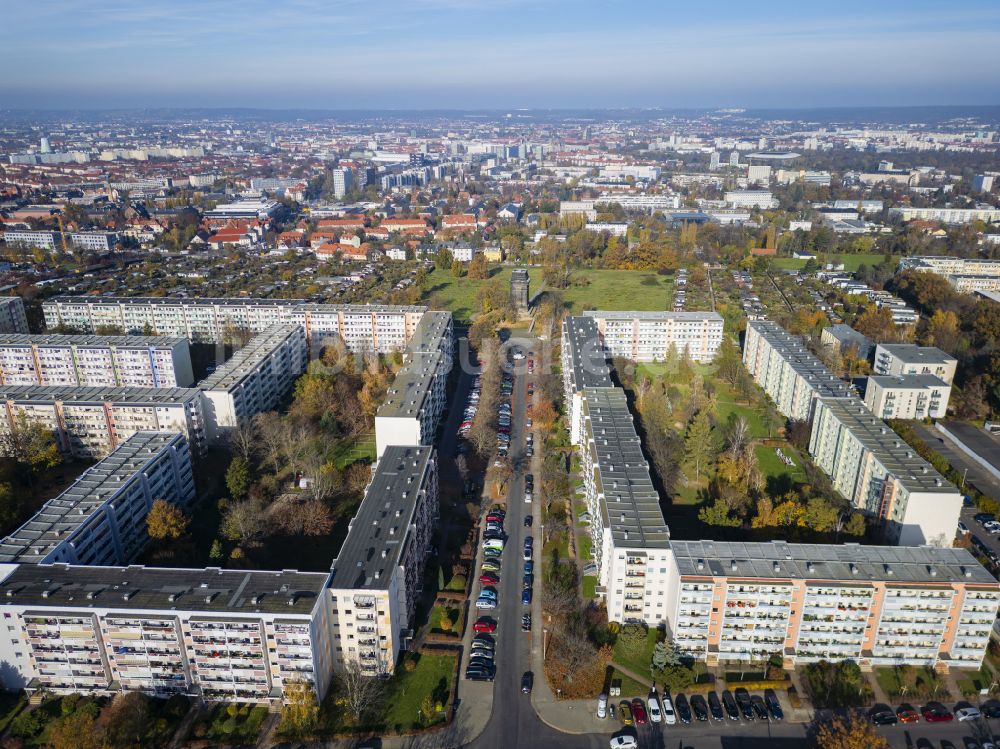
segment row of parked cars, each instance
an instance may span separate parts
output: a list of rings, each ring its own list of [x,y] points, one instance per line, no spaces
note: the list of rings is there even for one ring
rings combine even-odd
[[[721,696],[713,690],[704,695],[694,694],[689,698],[682,694],[672,697],[667,691],[660,697],[655,689],[650,692],[645,703],[638,697],[631,701],[623,700],[619,703],[617,717],[626,725],[664,722],[667,726],[683,723],[732,720],[733,721],[745,720],[782,721],[784,716],[778,698],[773,690],[765,690],[763,696],[749,693],[744,687],[732,691],[724,690]],[[614,709],[608,705],[607,695],[601,694],[598,703],[598,717],[603,719]]]
[[[478,610],[495,610],[499,604],[497,587],[500,581],[501,561],[506,538],[504,528],[505,510],[501,507],[495,504],[486,515],[482,538],[484,560],[480,572],[479,580],[481,587],[475,605]],[[493,635],[496,629],[496,620],[487,616],[481,616],[474,625],[475,634],[471,647],[469,662],[466,671],[466,678],[471,680],[492,681],[495,677],[495,656],[496,642]]]
[[[910,704],[903,704],[895,708],[882,704],[877,705],[869,711],[869,717],[874,725],[885,726],[916,723],[922,719],[929,723],[950,722],[954,720],[961,722],[975,721],[984,718],[1000,718],[1000,701],[990,700],[978,708],[966,702],[960,703],[951,709],[939,702],[933,701],[926,704],[918,710]]]
[[[458,430],[459,437],[466,437],[471,429],[476,415],[478,411],[478,405],[481,395],[481,378],[477,376],[474,381],[470,390],[466,406],[463,413],[463,419]]]

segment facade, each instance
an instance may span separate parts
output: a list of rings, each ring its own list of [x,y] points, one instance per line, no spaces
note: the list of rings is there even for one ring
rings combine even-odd
[[[0,391],[0,434],[8,432],[22,422],[39,422],[54,432],[59,451],[75,458],[104,457],[136,431],[162,431],[179,432],[186,437],[192,450],[200,455],[205,449],[205,431],[201,391],[193,388],[116,388],[33,386],[1,386]]]
[[[241,333],[259,334],[277,324],[296,324],[304,327],[309,344],[342,346],[353,352],[387,353],[404,349],[426,309],[422,306],[313,304],[303,300],[220,298],[187,299],[108,297],[56,297],[42,304],[46,325],[51,330],[61,325],[92,334],[98,327],[111,326],[129,334],[151,331],[156,335],[177,336],[200,342],[229,342],[240,337]]]
[[[952,386],[934,375],[917,375],[884,375],[868,376],[866,384],[864,402],[875,416],[882,419],[912,419],[943,418],[946,414]]]
[[[723,329],[723,318],[716,312],[686,312],[588,311],[583,314],[596,321],[601,339],[610,356],[624,357],[639,362],[664,360],[672,345],[680,356],[686,355],[695,362],[712,362],[722,341]]]
[[[116,387],[188,387],[194,382],[188,342],[185,338],[77,335],[48,335],[0,334],[0,385],[33,385]]]
[[[355,663],[365,675],[374,676],[391,673],[400,653],[408,644],[415,607],[431,545],[431,538],[438,516],[438,468],[434,448],[429,446],[390,446],[380,457],[365,495],[334,563],[329,589],[331,608],[331,650],[335,668]]]
[[[11,296],[7,297],[0,297],[0,333],[16,333],[27,334],[29,330],[22,298],[18,296]]]
[[[583,428],[583,393],[585,388],[614,388],[595,319],[588,317],[577,316],[564,318],[561,341],[561,365],[571,444],[580,445],[585,438]]]
[[[905,546],[917,546],[925,544],[950,545],[955,535],[962,501],[959,491],[895,434],[887,424],[874,416],[858,398],[837,399],[819,398],[813,420],[809,451],[817,465],[829,476],[834,487],[857,509],[876,519],[882,526],[883,537],[890,543]]]
[[[933,272],[943,275],[967,275],[1000,277],[1000,259],[964,258],[945,255],[939,256],[911,256],[900,259],[899,270],[924,270]]]
[[[212,701],[281,703],[287,683],[300,680],[312,684],[322,701],[331,680],[328,573],[315,573],[205,569],[183,569],[20,564],[0,566],[6,595],[1,606],[8,631],[0,644],[0,656],[8,666],[3,675],[4,687],[64,693],[112,694],[125,691],[141,691],[151,695],[186,694]]]
[[[995,223],[1000,222],[1000,208],[986,205],[982,205],[976,208],[930,208],[894,207],[889,209],[889,218],[897,218],[903,221],[919,220],[934,221],[949,224],[961,224],[982,221],[988,223]]]
[[[197,385],[203,394],[206,431],[209,440],[216,441],[223,439],[226,433],[259,413],[275,409],[291,389],[296,378],[304,371],[307,364],[307,350],[304,329],[296,324],[275,325],[252,339],[223,365]]]
[[[0,542],[0,564],[39,564],[126,565],[135,560],[147,542],[146,518],[154,500],[161,499],[185,508],[195,499],[195,487],[189,450],[184,437],[176,432],[136,432],[105,458],[81,474],[68,489],[49,501],[27,522]]]
[[[917,374],[934,375],[950,385],[953,381],[957,367],[957,359],[938,348],[929,346],[918,346],[914,344],[883,344],[876,346],[873,368],[873,373],[881,375],[906,375]]]
[[[1000,598],[1000,585],[965,549],[874,547],[870,546],[694,541],[674,541],[671,545],[669,632],[685,652],[709,664],[757,662],[780,653],[787,668],[822,660],[854,659],[863,669],[904,664],[940,668],[978,668],[983,659]]]
[[[580,454],[586,501],[591,519],[591,532],[593,555],[598,568],[597,594],[605,598],[609,622],[641,621],[654,626],[665,620],[668,607],[667,601],[666,574],[670,553],[669,533],[629,409],[624,391],[620,387],[584,388],[583,393]]]
[[[745,208],[769,209],[778,207],[778,202],[770,191],[762,190],[745,190],[741,191],[729,191],[725,193],[724,198],[725,202],[734,207]]]
[[[4,233],[5,241],[9,244],[30,247],[37,247],[47,250],[63,250],[64,243],[73,248],[98,252],[108,252],[114,249],[120,240],[120,235],[115,232],[68,232],[23,230],[17,229],[7,229]]]
[[[789,334],[776,323],[763,320],[750,320],[747,325],[744,343],[743,360],[748,372],[774,402],[780,413],[790,419],[808,421],[812,418],[817,398],[846,398],[854,395],[850,385],[833,376],[821,361],[807,349],[801,338]]]
[[[825,345],[830,347],[842,355],[852,348],[856,351],[856,356],[860,359],[868,360],[874,348],[874,342],[866,336],[858,332],[848,325],[844,324],[834,324],[822,329],[821,342]]]

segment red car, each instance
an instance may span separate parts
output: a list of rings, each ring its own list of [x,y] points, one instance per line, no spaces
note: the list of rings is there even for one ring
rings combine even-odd
[[[495,632],[497,628],[497,624],[495,620],[489,617],[479,617],[479,619],[474,623],[473,628],[475,632],[485,632],[490,633]]]
[[[920,717],[918,712],[911,706],[907,704],[905,704],[896,709],[896,714],[897,718],[900,723],[918,723]]]
[[[480,576],[479,580],[481,584],[488,585],[495,585],[499,583],[499,578],[496,574],[492,573],[485,573]]]
[[[642,726],[648,722],[647,714],[643,703],[641,699],[637,698],[632,701],[632,713],[635,723]]]
[[[486,516],[486,522],[494,522],[503,523],[505,518],[503,515],[491,513]]]
[[[949,722],[953,720],[953,715],[949,710],[939,703],[930,703],[923,708],[922,713],[924,720],[929,723],[945,722]]]

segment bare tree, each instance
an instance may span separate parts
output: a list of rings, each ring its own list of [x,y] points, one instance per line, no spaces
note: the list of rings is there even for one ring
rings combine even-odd
[[[266,458],[271,463],[275,473],[279,472],[283,462],[285,446],[289,429],[287,422],[276,412],[264,412],[256,415],[253,420],[256,430],[260,447]]]
[[[250,419],[244,419],[227,434],[227,442],[234,455],[241,458],[248,464],[252,464],[252,459],[256,454],[260,446],[258,430],[254,421]]]
[[[364,716],[377,709],[383,698],[385,690],[385,681],[377,676],[369,676],[362,673],[357,663],[353,661],[349,661],[343,670],[337,672],[337,677],[343,697],[343,705],[351,716],[355,723],[359,723]]]
[[[265,514],[260,503],[253,500],[245,500],[232,503],[227,510],[220,529],[223,536],[239,543],[243,546],[252,546],[257,544],[266,532]]]

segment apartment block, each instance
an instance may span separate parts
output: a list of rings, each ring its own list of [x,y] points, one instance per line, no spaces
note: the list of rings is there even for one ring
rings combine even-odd
[[[858,358],[868,360],[875,345],[872,340],[845,324],[833,324],[822,329],[820,341],[842,355],[853,349],[854,355]]]
[[[8,630],[0,645],[0,657],[8,665],[3,674],[4,688],[63,693],[111,694],[135,690],[158,696],[184,694],[212,701],[281,703],[287,683],[301,680],[313,685],[321,701],[326,694],[332,674],[329,638],[328,573],[159,568],[8,564],[0,566],[6,596],[0,605]]]
[[[42,304],[46,325],[50,330],[62,326],[84,333],[92,333],[102,326],[115,328],[126,334],[135,334],[151,331],[156,335],[178,336],[199,342],[231,342],[246,333],[258,334],[277,324],[295,324],[304,327],[308,343],[315,346],[340,345],[355,353],[386,353],[404,349],[427,308],[420,306],[314,304],[301,300],[224,298],[187,299],[108,297],[57,297]]]
[[[335,668],[357,663],[363,673],[370,676],[392,673],[401,650],[409,644],[416,601],[431,547],[431,537],[438,518],[438,468],[434,448],[429,446],[390,446],[380,457],[357,513],[350,523],[348,534],[334,562],[329,592],[332,611],[331,626],[331,644]]]
[[[949,384],[953,382],[957,367],[957,359],[938,348],[930,346],[920,346],[913,344],[877,344],[872,372],[879,375],[911,375],[915,374],[934,375]]]
[[[988,223],[1000,223],[1000,208],[988,205],[982,205],[975,208],[930,208],[894,207],[889,209],[889,219],[897,218],[903,221],[919,220],[934,221],[949,224],[961,224],[982,221]]]
[[[586,501],[591,519],[592,550],[598,567],[597,594],[605,598],[609,621],[641,621],[654,626],[666,620],[668,606],[666,578],[670,552],[669,533],[629,409],[624,391],[620,388],[584,388],[582,413],[584,440],[580,447]]]
[[[811,435],[809,451],[816,463],[831,479],[833,486],[858,509],[873,517],[882,524],[883,535],[887,542],[904,546],[917,546],[925,544],[950,545],[955,535],[962,499],[958,490],[898,437],[886,423],[875,417],[859,399],[835,399],[821,398],[817,402]]]
[[[743,208],[771,209],[778,207],[778,202],[771,192],[766,190],[739,190],[735,191],[729,191],[724,194],[724,199],[726,203],[734,207]]]
[[[773,321],[753,320],[747,322],[742,359],[749,373],[774,402],[780,413],[790,419],[810,421],[818,398],[845,398],[854,396],[854,392],[850,385],[832,375],[826,367],[805,345],[801,338],[789,334]]]
[[[628,358],[639,363],[665,359],[672,345],[679,355],[686,355],[694,361],[704,363],[712,361],[722,341],[723,329],[723,318],[716,312],[648,312],[630,311],[622,312],[600,311],[588,311],[583,314],[596,321],[602,342],[610,356]]]
[[[23,302],[22,298],[18,296],[0,296],[0,333],[18,333],[27,334],[29,330]]]
[[[102,387],[187,387],[194,383],[188,341],[183,338],[77,335],[48,335],[0,334],[0,384]]]
[[[604,349],[600,339],[596,320],[588,317],[576,316],[565,318],[563,322],[561,344],[561,365],[569,432],[572,445],[580,445],[584,438],[582,413],[583,409],[583,392],[585,388],[614,388]]]
[[[147,542],[146,518],[154,500],[161,499],[186,508],[196,496],[189,448],[183,436],[174,432],[137,432],[123,442],[105,458],[81,474],[68,489],[49,501],[27,522],[0,542],[0,564],[42,564],[63,563],[89,565],[123,565],[134,561]]]
[[[201,455],[205,448],[205,426],[201,391],[193,388],[109,388],[0,385],[0,434],[7,433],[24,421],[40,423],[53,431],[60,451],[75,458],[104,457],[135,432],[144,431],[178,432],[184,435],[193,451]]]
[[[304,328],[295,324],[275,325],[253,338],[224,364],[196,386],[203,392],[206,432],[209,440],[216,441],[223,439],[226,433],[259,413],[275,409],[291,389],[296,378],[305,370],[308,356]]]
[[[883,419],[910,419],[943,418],[946,414],[952,386],[935,375],[913,374],[911,375],[876,375],[867,377],[864,400],[865,404],[876,417]]]
[[[695,541],[673,541],[669,579],[669,630],[681,649],[710,665],[757,662],[774,654],[781,654],[787,667],[823,660],[853,659],[865,669],[905,664],[941,668],[978,668],[983,659],[1000,602],[1000,584],[964,549],[921,547],[913,548],[837,545]]]

